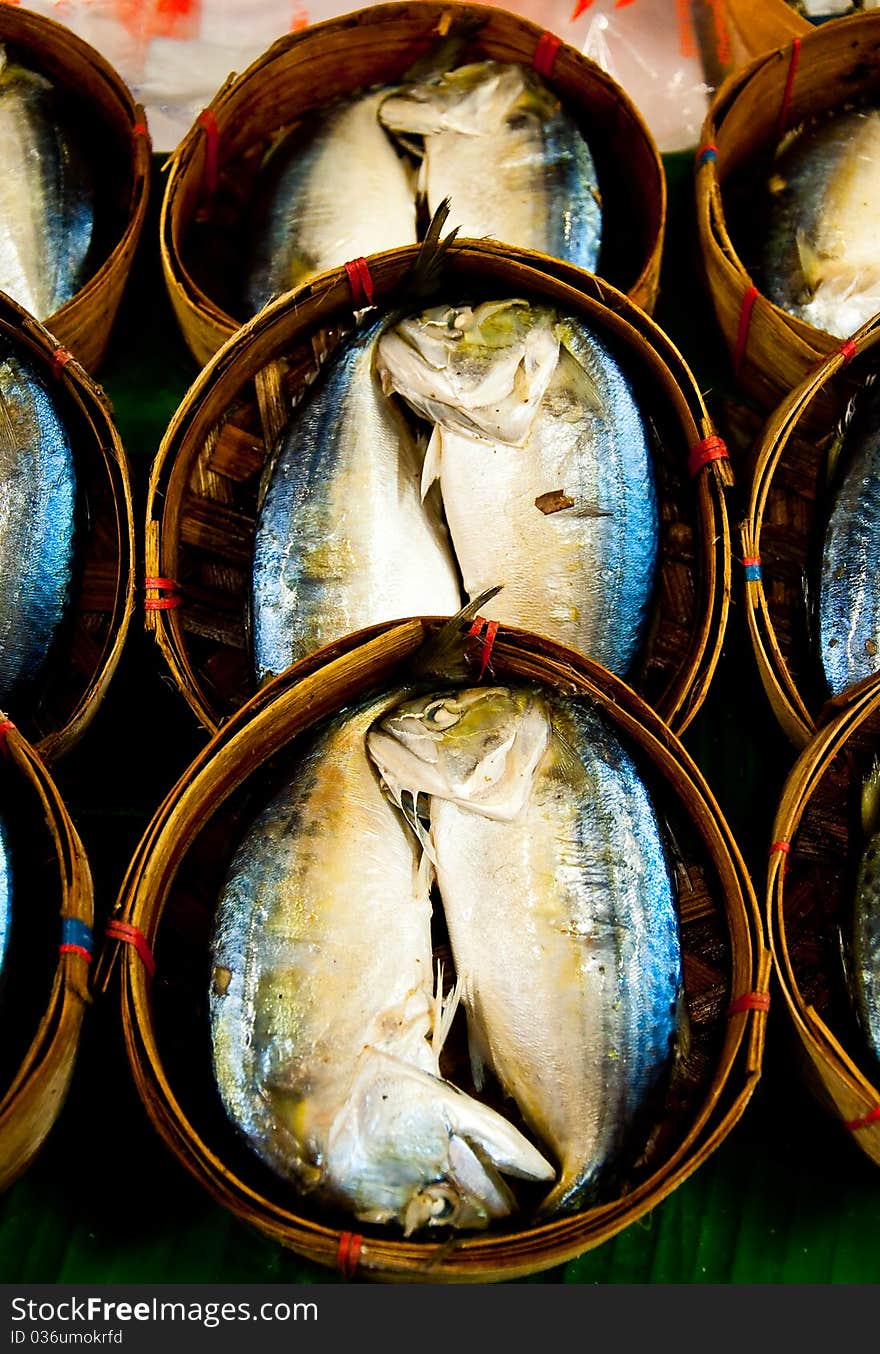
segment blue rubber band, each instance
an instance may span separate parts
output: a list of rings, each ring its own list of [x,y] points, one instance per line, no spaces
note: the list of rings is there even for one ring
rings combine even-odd
[[[93,934],[92,929],[78,918],[70,917],[62,917],[61,940],[61,945],[73,945],[86,951],[90,956],[93,952]]]

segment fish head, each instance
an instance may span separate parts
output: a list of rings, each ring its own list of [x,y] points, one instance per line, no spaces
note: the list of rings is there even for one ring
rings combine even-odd
[[[381,337],[377,350],[377,368],[386,391],[395,390],[417,411],[442,427],[517,446],[525,444],[557,365],[559,348],[555,313],[546,307],[534,306],[520,298],[485,302],[474,308],[467,305],[434,307],[400,322]]]
[[[527,687],[477,687],[421,697],[399,705],[375,724],[367,736],[368,751],[393,797],[400,801],[400,794],[437,796],[479,811],[485,816],[508,821],[519,815],[528,799],[536,772],[552,734],[549,713],[541,694]]]
[[[461,1230],[482,1229],[514,1210],[516,1201],[501,1173],[539,1180],[553,1179],[556,1171],[537,1149],[500,1114],[440,1078],[378,1050],[367,1048],[362,1054],[350,1092],[328,1135],[323,1184],[363,1222],[400,1224],[407,1235],[428,1227],[446,1226]]]
[[[379,109],[379,122],[391,133],[429,137],[446,131],[468,136],[483,136],[502,126],[505,118],[525,89],[525,75],[521,67],[490,61],[484,61],[465,65],[403,86],[385,97]]]

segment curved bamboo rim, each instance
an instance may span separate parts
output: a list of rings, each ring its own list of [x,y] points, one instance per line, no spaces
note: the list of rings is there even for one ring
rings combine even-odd
[[[21,1175],[41,1147],[61,1109],[73,1069],[83,1015],[90,1000],[88,989],[88,962],[81,953],[59,953],[49,1003],[25,1057],[11,1084],[0,1094],[0,1191]],[[84,849],[57,789],[38,754],[13,726],[4,730],[4,753],[20,778],[28,781],[39,797],[56,854],[60,880],[61,906],[59,920],[72,917],[90,929],[94,921],[92,881]]]
[[[37,68],[46,72],[80,101],[88,101],[107,126],[115,128],[120,142],[129,141],[130,202],[125,227],[108,255],[72,298],[43,322],[63,346],[68,346],[88,370],[97,370],[107,353],[111,327],[119,305],[146,214],[152,166],[151,147],[144,108],[134,102],[128,86],[109,62],[94,48],[62,24],[21,8],[0,4],[0,42],[7,42],[34,55]]]
[[[478,43],[499,60],[528,61],[545,36],[538,24],[499,8],[450,0],[401,0],[397,3],[375,4],[278,39],[239,76],[230,76],[170,157],[160,212],[160,247],[166,283],[183,335],[197,362],[202,366],[242,323],[227,312],[194,279],[186,263],[185,232],[197,209],[207,168],[209,147],[206,125],[211,126],[211,154],[217,156],[214,178],[222,170],[231,137],[237,154],[241,151],[254,119],[260,84],[275,66],[308,70],[312,52],[319,52],[326,41],[360,33],[370,36],[384,26],[404,23],[408,40],[424,49],[426,40],[445,32],[458,15],[481,25]],[[643,259],[636,262],[628,295],[639,305],[650,311],[656,299],[666,215],[666,184],[661,157],[645,121],[625,91],[597,65],[574,48],[554,38],[553,74],[548,82],[575,90],[593,87],[619,108],[620,119],[650,166],[650,192],[656,202],[657,228]],[[552,268],[552,257],[532,250],[529,261],[536,268]]]
[[[438,618],[418,618],[345,638],[327,663],[315,654],[282,674],[232,717],[188,768],[160,807],[136,851],[120,893],[114,917],[138,928],[154,949],[173,880],[193,837],[256,767],[250,747],[262,743],[272,752],[325,714],[344,687],[346,701],[389,676],[440,623]],[[616,1233],[655,1206],[708,1157],[742,1115],[760,1075],[767,1009],[750,1009],[730,1016],[711,1088],[684,1138],[655,1173],[630,1193],[584,1213],[503,1236],[464,1239],[444,1246],[362,1237],[358,1262],[367,1277],[407,1281],[485,1282],[518,1277],[565,1262]],[[528,633],[501,626],[492,653],[497,672],[546,683],[595,699],[622,733],[647,758],[691,818],[719,880],[731,942],[731,991],[767,994],[771,963],[750,878],[729,828],[701,774],[666,723],[613,674],[577,654]],[[168,1080],[153,1030],[151,989],[146,970],[130,945],[122,956],[116,941],[104,948],[96,977],[97,990],[105,989],[116,964],[121,965],[121,997],[127,1050],[135,1081],[152,1123],[170,1149],[219,1202],[274,1239],[323,1265],[337,1265],[344,1232],[303,1220],[236,1177],[197,1135]]]
[[[785,910],[785,882],[787,851],[776,850],[770,853],[765,898],[767,928],[779,983],[792,1021],[815,1078],[812,1088],[850,1131],[858,1146],[874,1160],[880,1163],[880,1087],[863,1072],[813,1006],[801,994],[787,940]],[[786,781],[771,833],[773,843],[792,843],[813,794],[828,768],[863,722],[880,710],[880,680],[874,680],[816,732],[799,756]]]
[[[0,332],[10,335],[14,345],[21,348],[50,386],[58,388],[75,409],[90,438],[106,479],[113,506],[113,519],[102,524],[110,529],[120,556],[113,583],[113,600],[103,644],[89,681],[59,727],[37,731],[33,738],[39,755],[48,761],[57,760],[78,741],[96,714],[120,659],[134,607],[135,524],[129,465],[105,394],[79,362],[60,346],[48,329],[6,295],[0,292]],[[53,662],[61,661],[63,654],[55,654]],[[21,722],[27,727],[29,721],[22,713]]]
[[[749,274],[727,229],[723,185],[728,176],[747,160],[742,147],[757,137],[758,146],[774,148],[783,132],[810,117],[873,89],[873,57],[880,39],[880,13],[851,15],[824,24],[761,56],[728,77],[716,93],[702,127],[695,174],[697,229],[704,277],[733,365],[737,383],[766,408],[772,408],[819,363],[839,348],[842,340],[789,314],[760,291]],[[759,108],[764,120],[755,131],[755,108]]]
[[[201,371],[170,422],[151,469],[147,500],[146,545],[147,576],[168,579],[179,578],[180,507],[190,457],[198,450],[221,409],[227,407],[247,380],[275,359],[288,317],[296,317],[297,333],[308,333],[352,307],[351,282],[344,267],[274,302],[229,339]],[[558,304],[586,314],[651,365],[684,432],[685,451],[715,434],[700,391],[681,354],[653,321],[621,293],[603,281],[565,265],[556,264],[552,275],[533,271],[522,261],[529,256],[489,243],[455,242],[449,253],[458,277],[499,278],[515,263],[517,289],[551,297]],[[699,711],[715,671],[726,629],[731,587],[731,549],[725,490],[733,483],[729,460],[717,458],[704,466],[694,478],[696,522],[702,553],[697,570],[699,594],[697,620],[686,657],[659,704],[661,715],[680,733]],[[147,621],[180,689],[201,723],[214,733],[225,718],[207,691],[190,657],[179,609],[148,610]],[[418,254],[418,246],[372,256],[369,265],[376,295],[380,300],[401,282]],[[579,289],[570,285],[577,275]]]
[[[784,460],[787,444],[802,423],[821,423],[830,401],[823,398],[830,382],[856,357],[873,349],[880,340],[880,324],[872,320],[810,372],[804,381],[779,405],[764,427],[758,447],[749,498],[748,515],[739,528],[744,559],[761,560],[761,534],[767,503],[780,462]],[[757,577],[747,577],[744,582],[747,621],[752,647],[761,681],[777,721],[796,748],[805,746],[818,726],[861,692],[864,683],[826,701],[820,710],[812,709],[799,689],[780,644],[764,582],[763,566]],[[823,399],[823,416],[811,418],[811,406]]]
[[[741,44],[750,59],[784,45],[793,38],[814,31],[814,25],[800,15],[784,0],[726,0],[727,15]]]

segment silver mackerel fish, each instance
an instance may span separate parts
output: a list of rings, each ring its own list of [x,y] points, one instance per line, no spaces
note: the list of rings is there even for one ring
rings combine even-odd
[[[69,605],[75,542],[76,478],[71,439],[50,393],[29,364],[9,350],[0,352],[0,703],[39,675]]]
[[[344,634],[381,621],[423,614],[453,615],[461,605],[458,573],[435,495],[423,505],[420,494],[423,455],[400,410],[383,395],[375,368],[375,345],[386,321],[379,319],[366,327],[335,355],[295,410],[269,477],[257,523],[252,588],[252,646],[258,680],[281,671],[297,659]]]
[[[677,1026],[681,981],[680,945],[674,891],[655,810],[635,765],[604,718],[585,703],[518,686],[457,690],[409,700],[381,718],[368,736],[368,748],[388,788],[406,807],[418,793],[429,797],[416,822],[434,864],[467,1017],[476,1085],[487,1067],[517,1104],[526,1122],[559,1163],[559,1175],[540,1212],[547,1214],[578,1207],[606,1182],[641,1111],[650,1104],[670,1068]]]
[[[384,383],[434,426],[423,473],[423,488],[436,478],[466,593],[471,598],[495,583],[504,585],[486,615],[534,631],[584,652],[621,675],[628,671],[644,639],[650,607],[658,545],[658,513],[652,455],[644,421],[630,381],[619,362],[581,321],[520,298],[474,306],[439,306],[398,323],[379,339],[378,364]]]
[[[86,280],[88,257],[94,231],[94,188],[91,170],[73,125],[61,125],[54,90],[48,79],[9,60],[4,48],[0,48],[0,247],[0,288],[36,317],[45,320],[70,299]]]
[[[601,242],[602,214],[595,164],[584,137],[555,94],[531,71],[517,65],[485,60],[413,82],[388,95],[379,107],[380,121],[410,148],[415,138],[422,155],[420,183],[431,216],[446,197],[451,199],[450,225],[458,227],[460,237],[489,238],[545,253],[595,271]]]
[[[480,1228],[510,1213],[515,1201],[500,1172],[550,1181],[554,1168],[508,1121],[440,1077],[439,1054],[456,1000],[442,1004],[432,968],[430,881],[416,840],[382,790],[364,745],[368,728],[399,694],[372,698],[328,723],[302,752],[287,784],[257,817],[235,855],[216,915],[210,1012],[216,1078],[227,1113],[261,1158],[316,1202],[346,1210],[362,1221],[397,1224],[407,1234],[429,1226]]]

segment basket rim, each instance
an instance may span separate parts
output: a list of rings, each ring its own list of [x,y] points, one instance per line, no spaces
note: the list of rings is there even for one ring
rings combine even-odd
[[[161,930],[164,910],[178,870],[189,848],[176,846],[190,827],[198,832],[253,770],[247,746],[268,727],[270,751],[285,744],[298,708],[308,708],[306,687],[326,684],[332,667],[345,676],[351,655],[370,658],[373,672],[385,679],[442,618],[415,618],[374,627],[366,643],[343,642],[346,650],[336,662],[322,663],[312,655],[271,683],[235,714],[193,761],[157,811],[133,857],[113,914],[141,928],[151,946]],[[698,831],[706,857],[718,877],[718,902],[731,938],[730,968],[732,989],[739,979],[745,992],[767,992],[771,968],[761,915],[748,872],[732,834],[702,774],[670,727],[624,682],[585,656],[525,631],[501,625],[496,643],[545,662],[548,682],[564,673],[577,677],[580,693],[598,701],[620,732],[651,764]],[[526,1274],[576,1256],[652,1208],[714,1149],[742,1114],[759,1076],[766,1011],[754,1010],[741,1020],[728,1019],[711,1083],[682,1142],[634,1191],[579,1214],[500,1235],[463,1238],[437,1267],[456,1282],[474,1276],[466,1257],[497,1263],[492,1277],[511,1277],[505,1249],[538,1244],[545,1248],[539,1266],[531,1261],[520,1272]],[[122,964],[121,998],[127,1052],[136,1084],[155,1128],[177,1157],[216,1197],[225,1187],[235,1213],[265,1211],[263,1230],[306,1254],[316,1238],[321,1245],[311,1257],[329,1264],[344,1232],[303,1218],[237,1179],[192,1128],[169,1083],[153,1032],[151,989],[145,968],[130,946],[122,957],[115,943],[100,956],[105,988],[116,960]],[[429,1256],[437,1245],[366,1237],[382,1272],[400,1278],[379,1257]],[[721,1095],[729,1086],[741,1053],[747,1054],[739,1097],[713,1129],[712,1120]],[[217,769],[219,758],[223,763],[220,788],[203,797],[202,790]],[[143,879],[142,867],[148,860],[160,863],[148,882]],[[593,1222],[604,1234],[590,1243]],[[317,717],[311,712],[302,725],[310,728]],[[206,798],[207,810],[195,807]]]

